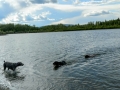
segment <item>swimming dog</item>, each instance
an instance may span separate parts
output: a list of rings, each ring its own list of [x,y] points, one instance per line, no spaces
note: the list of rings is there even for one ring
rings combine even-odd
[[[85,58],[90,58],[92,56],[88,55],[85,55]]]
[[[101,54],[94,54],[90,55],[86,55],[83,57],[87,58],[85,59],[90,58],[100,55]]]
[[[55,66],[59,67],[67,64],[65,61],[61,61],[61,62],[56,61],[52,64]]]
[[[5,71],[7,67],[9,71],[10,68],[11,70],[15,71],[18,66],[22,66],[25,65],[21,62],[14,63],[10,62],[5,62],[5,60],[3,65],[4,69],[4,71]]]

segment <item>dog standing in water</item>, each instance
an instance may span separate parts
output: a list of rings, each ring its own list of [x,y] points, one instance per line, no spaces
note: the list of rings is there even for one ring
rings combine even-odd
[[[15,71],[18,66],[22,66],[25,65],[21,62],[14,63],[10,62],[5,62],[5,60],[3,65],[4,69],[4,71],[5,71],[7,67],[9,71],[10,68],[11,70]]]

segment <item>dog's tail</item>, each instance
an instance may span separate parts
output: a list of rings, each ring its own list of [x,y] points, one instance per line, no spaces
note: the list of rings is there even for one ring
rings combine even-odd
[[[4,62],[5,64],[5,61]]]

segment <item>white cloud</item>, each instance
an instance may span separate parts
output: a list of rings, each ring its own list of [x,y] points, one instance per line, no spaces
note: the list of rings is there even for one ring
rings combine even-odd
[[[57,0],[29,0],[33,3],[57,3]]]
[[[80,10],[83,10],[85,7],[76,6],[72,5],[68,5],[54,4],[45,4],[44,7],[52,8],[53,9],[62,11],[67,12],[72,12]],[[86,8],[87,8],[87,7],[86,6]]]
[[[73,1],[74,4],[79,4],[81,2],[78,0]]]
[[[68,5],[54,4],[51,3],[47,4],[29,4],[29,6],[22,8],[10,13],[9,11],[8,14],[8,15],[2,19],[2,22],[6,23],[15,22],[23,22],[35,20],[41,20],[39,21],[48,20],[53,21],[55,20],[53,16],[53,18],[49,18],[49,15],[53,14],[51,12],[46,10],[44,12],[44,8],[50,8],[56,10],[54,11],[58,10],[56,11],[68,12],[68,16],[69,14],[69,12],[73,12],[73,13],[77,11],[78,13],[78,10],[81,14],[81,16],[96,16],[101,15],[110,14],[110,11],[113,10],[118,10],[119,12],[120,5],[110,5],[94,6],[96,7],[90,6],[82,6]],[[65,21],[60,21],[63,22]],[[2,8],[1,10],[3,10]],[[7,8],[6,9],[7,11]],[[57,13],[56,14],[57,16]]]
[[[120,0],[96,0],[84,1],[77,0],[73,1],[74,4],[81,5],[97,5],[108,4],[113,3],[120,2]]]
[[[101,15],[110,14],[110,12],[108,11],[103,10],[99,11],[94,11],[84,14],[85,18],[87,16],[97,16]]]
[[[61,24],[59,23],[66,24],[72,24],[76,23],[77,19],[76,17],[72,18],[69,18],[60,20],[60,21],[53,22],[50,24],[54,24],[52,25],[57,24]]]
[[[108,4],[109,3],[115,3],[120,2],[120,0],[106,0]]]
[[[11,14],[7,17],[2,20],[4,23],[19,22],[17,23],[22,22],[26,22],[36,20],[54,20],[47,17],[48,16],[51,14],[49,11],[38,13],[38,14],[30,12],[25,12],[24,14],[21,10],[21,12],[13,13]]]
[[[61,1],[65,4],[60,4],[61,3],[60,1],[58,5],[57,1],[59,0],[0,0],[0,19],[1,21],[6,23],[13,22],[22,22],[37,21],[37,20],[42,21],[46,21],[47,23],[47,20],[52,21],[58,20],[58,18],[63,18],[66,20],[60,20],[61,23],[67,23],[67,24],[71,21],[72,21],[71,23],[75,22],[77,19],[75,18],[75,14],[76,12],[76,17],[80,16],[81,17],[87,18],[88,15],[89,16],[99,16],[103,17],[104,16],[111,15],[111,11],[113,16],[114,15],[116,15],[117,19],[120,15],[119,12],[120,6],[119,4],[120,0],[91,0],[87,1],[79,0],[63,0]],[[67,11],[68,15],[68,18],[70,19],[65,19],[64,15]],[[70,15],[71,11],[74,14],[74,18],[72,18],[73,16]],[[59,14],[63,14],[62,15],[58,15],[58,13],[55,13],[56,12],[60,12]],[[66,1],[68,2],[66,6],[66,4],[63,1]],[[56,17],[52,17],[52,15],[55,16],[56,14]],[[75,5],[72,4],[74,3]],[[84,17],[85,15],[86,17]]]
[[[79,4],[84,5],[92,5],[105,4],[106,2],[106,0],[96,1],[92,0],[87,2],[82,2]]]
[[[26,1],[24,0],[1,0],[1,2],[5,4],[5,3],[9,5],[10,6],[12,7],[10,8],[19,9],[20,9],[27,6],[27,5],[31,3],[27,0]]]
[[[44,7],[44,4],[32,4],[28,2],[27,4],[30,4],[28,5],[30,6],[24,5],[28,7],[22,7],[20,6],[21,4],[18,6],[20,7],[15,10],[14,11],[15,5],[16,5],[20,4],[18,3],[15,4],[15,3],[12,5],[11,6],[9,1],[6,2],[5,0],[4,4],[1,5],[4,5],[0,7],[0,13],[2,13],[0,16],[1,19],[2,17],[1,22],[6,23],[11,23],[18,22],[16,23],[23,22],[27,22],[35,20],[44,21],[42,20],[47,20],[52,21],[56,19],[52,18],[49,18],[49,15],[51,15],[50,11],[45,10],[44,12],[44,8],[48,6],[45,5]],[[19,0],[17,1],[19,2]]]
[[[55,21],[55,19],[49,18],[46,19],[50,21]]]
[[[77,12],[82,12],[83,15],[90,12],[95,11],[100,11],[104,10],[105,11],[109,11],[109,12],[113,10],[119,10],[120,6],[119,4],[113,5],[100,5],[96,6],[98,5],[94,6],[88,5],[89,6],[85,5],[87,6],[82,6],[68,5],[54,4],[46,4],[42,7],[46,7],[51,8],[58,11],[69,12],[74,12],[79,11]]]
[[[63,19],[58,21],[54,21],[53,23],[50,24],[61,24],[59,23],[66,24],[79,24],[77,23],[81,24],[85,24],[92,21],[92,22],[101,21],[109,20],[116,19],[120,16],[120,15],[119,11],[118,13],[105,15],[101,16],[100,15],[96,17],[85,17],[82,15],[77,16],[70,18]]]
[[[16,11],[14,10],[16,9],[12,8],[11,7],[8,3],[0,2],[1,6],[0,7],[0,21],[3,17],[4,18],[10,13]]]
[[[64,0],[62,1],[67,2],[69,0]]]

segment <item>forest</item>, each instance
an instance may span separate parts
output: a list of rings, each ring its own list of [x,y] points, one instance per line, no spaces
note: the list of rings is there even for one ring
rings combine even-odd
[[[19,33],[33,33],[48,32],[53,32],[68,31],[75,31],[80,30],[78,31],[83,30],[91,30],[106,29],[116,29],[120,28],[120,20],[119,18],[114,20],[110,20],[106,21],[108,20],[103,21],[89,22],[86,24],[82,25],[78,24],[72,25],[68,24],[68,25],[63,24],[51,25],[44,26],[40,27],[36,27],[35,25],[31,26],[26,24],[22,25],[24,24],[16,24],[12,23],[6,24],[0,24],[0,35],[10,34]]]

